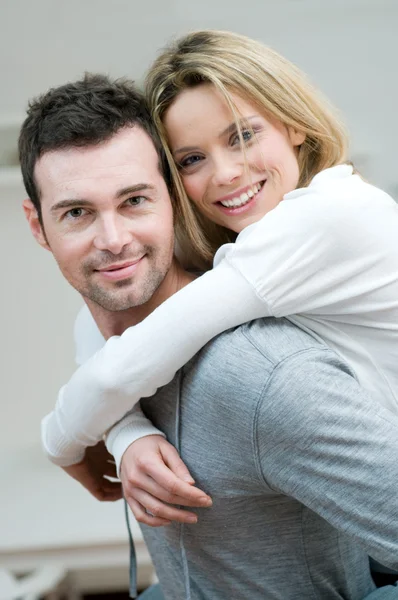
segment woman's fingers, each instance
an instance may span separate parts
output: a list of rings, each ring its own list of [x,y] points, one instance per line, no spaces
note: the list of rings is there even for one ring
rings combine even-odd
[[[192,512],[174,507],[162,502],[157,498],[141,490],[135,490],[134,497],[126,495],[126,499],[130,505],[130,499],[141,520],[143,517],[146,521],[140,521],[149,524],[154,523],[148,517],[148,516],[153,518],[171,522],[188,523],[193,524],[197,522],[197,515]],[[137,504],[141,508],[139,512],[137,510]],[[141,514],[143,509],[145,511],[145,515]]]
[[[212,503],[211,498],[197,488],[180,480],[164,464],[160,463],[149,467],[149,465],[143,473],[141,471],[130,477],[124,478],[124,486],[133,496],[136,490],[142,490],[166,503],[194,507],[210,507]]]
[[[190,484],[194,484],[195,482],[189,471],[187,467],[181,458],[175,447],[170,444],[166,442],[165,444],[159,444],[159,450],[166,466],[181,480],[186,482]]]
[[[172,523],[170,521],[159,517],[155,517],[146,512],[145,508],[141,505],[135,500],[131,498],[126,497],[126,501],[127,501],[132,512],[135,518],[138,522],[143,523],[152,527],[157,527],[170,525]]]
[[[210,497],[201,490],[193,485],[181,480],[162,460],[147,460],[142,467],[141,472],[146,475],[148,479],[142,478],[140,487],[141,487],[160,499],[173,504],[177,503],[174,498],[178,495],[181,504],[188,506],[209,507],[212,503]],[[152,486],[151,479],[157,486]]]
[[[130,503],[134,514],[139,521],[153,526],[158,526],[164,523],[154,522],[153,518],[184,523],[194,523],[198,520],[195,514],[182,509],[181,506],[198,507],[210,507],[212,503],[211,498],[201,490],[194,486],[194,482],[186,466],[179,456],[175,448],[160,435],[152,435],[140,439],[131,444],[122,457],[120,475],[126,499]]]

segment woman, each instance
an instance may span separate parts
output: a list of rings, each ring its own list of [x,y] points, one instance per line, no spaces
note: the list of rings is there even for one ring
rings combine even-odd
[[[215,268],[181,290],[138,326],[115,339],[96,355],[96,367],[80,367],[78,376],[63,389],[63,412],[58,408],[44,421],[43,442],[54,462],[78,462],[86,446],[101,438],[105,424],[112,427],[136,402],[170,381],[177,370],[214,336],[231,327],[262,316],[287,316],[296,324],[324,340],[346,359],[362,384],[380,401],[396,411],[398,380],[395,368],[398,337],[398,252],[395,240],[398,220],[397,206],[388,195],[364,182],[347,163],[347,139],[339,121],[294,65],[260,44],[237,34],[207,31],[190,34],[162,54],[148,73],[147,92],[170,165],[177,202],[177,227],[183,255],[203,269],[209,268],[213,257]],[[62,437],[57,427],[68,411],[74,415],[75,430],[67,430],[60,444],[52,442]],[[79,405],[90,406],[89,419],[79,418]],[[144,384],[137,373],[154,373]],[[101,407],[96,404],[97,394],[101,394]]]

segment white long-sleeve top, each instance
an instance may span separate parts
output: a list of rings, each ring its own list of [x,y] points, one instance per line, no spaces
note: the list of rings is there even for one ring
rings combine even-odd
[[[127,447],[140,438],[150,435],[161,435],[165,437],[164,433],[156,428],[150,420],[146,418],[138,402],[119,423],[115,424],[106,438],[106,446],[112,448],[112,453],[115,459],[118,475],[120,472],[120,466],[122,457]],[[74,339],[76,352],[75,359],[76,363],[79,367],[104,346],[106,342],[98,328],[87,306],[88,305],[84,305],[78,314],[75,322],[74,331]]]
[[[64,466],[80,461],[86,447],[94,444],[142,398],[153,395],[157,389],[171,381],[176,371],[213,337],[229,328],[259,317],[289,317],[295,324],[322,339],[349,363],[363,386],[372,392],[375,399],[396,412],[398,403],[398,206],[389,195],[362,180],[347,164],[320,172],[307,187],[289,192],[275,209],[240,233],[235,243],[222,246],[216,254],[213,269],[188,285],[166,301],[139,325],[129,329],[121,336],[110,338],[103,348],[79,368],[59,394],[55,409],[43,420],[42,435],[44,448],[52,461]],[[117,442],[111,431],[108,447]],[[124,421],[118,430],[129,430]]]

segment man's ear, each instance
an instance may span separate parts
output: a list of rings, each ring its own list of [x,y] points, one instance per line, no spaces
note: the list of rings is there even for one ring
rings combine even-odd
[[[42,225],[41,225],[37,210],[31,200],[28,198],[23,201],[23,208],[25,215],[30,227],[32,233],[38,243],[44,248],[51,251],[51,249],[47,241]]]

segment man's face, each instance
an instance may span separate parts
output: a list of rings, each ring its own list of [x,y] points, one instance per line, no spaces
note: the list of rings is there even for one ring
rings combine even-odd
[[[35,177],[40,193],[44,231],[38,220],[37,214],[30,201],[25,201],[25,211],[33,233],[40,244],[52,252],[65,278],[82,296],[109,311],[119,311],[143,304],[149,300],[163,280],[171,265],[174,241],[172,208],[168,191],[158,166],[158,156],[150,138],[139,126],[123,128],[109,140],[97,146],[64,149],[45,153],[36,164]]]

